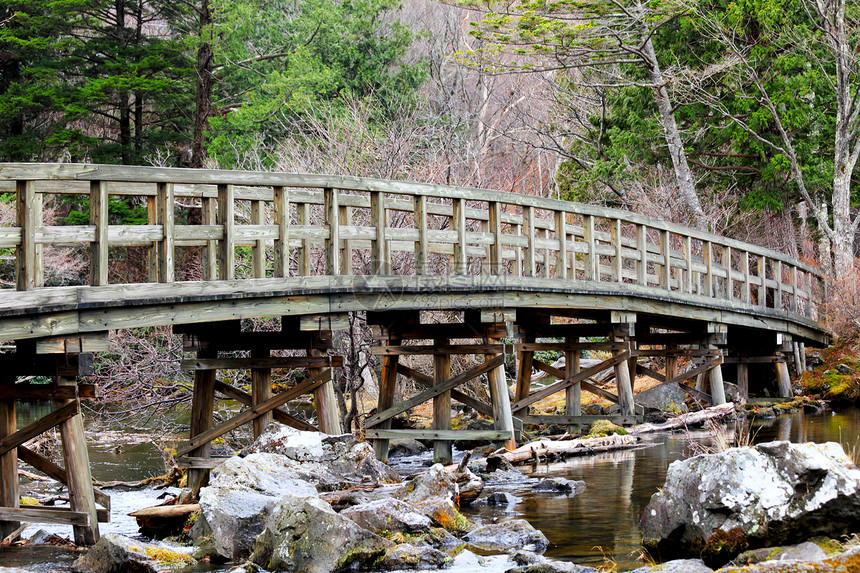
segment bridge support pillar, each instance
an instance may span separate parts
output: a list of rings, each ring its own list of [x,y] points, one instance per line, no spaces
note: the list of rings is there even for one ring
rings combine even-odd
[[[207,431],[212,428],[214,409],[216,370],[195,370],[194,375],[190,436],[192,438]],[[208,485],[210,468],[189,468],[187,482],[193,497],[197,498],[201,488]],[[210,458],[211,442],[207,441],[190,452],[191,456],[202,458]],[[200,349],[197,354],[199,359],[217,358],[217,351],[206,349]]]
[[[433,430],[439,430],[446,431],[451,430],[451,391],[447,390],[433,398]],[[433,358],[434,366],[434,381],[436,388],[443,385],[450,379],[451,363],[449,354],[435,354]],[[452,464],[452,442],[448,440],[438,439],[434,441],[434,463]],[[448,340],[435,340],[436,348],[447,346]]]
[[[19,501],[18,464],[17,448],[12,448],[7,452],[0,455],[0,507],[19,508]],[[17,429],[15,398],[0,399],[0,438],[4,438],[15,433]],[[20,523],[13,521],[0,521],[0,540],[11,534],[19,527]],[[0,385],[10,388],[14,385],[15,381],[14,377],[4,376],[0,381]]]

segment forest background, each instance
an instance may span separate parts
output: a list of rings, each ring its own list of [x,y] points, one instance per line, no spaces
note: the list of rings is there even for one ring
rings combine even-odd
[[[594,0],[590,1],[284,0],[1,0],[0,5],[0,161],[57,161],[333,173],[490,188],[620,207],[760,244],[818,264],[840,281],[841,297],[860,309],[854,266],[859,221],[853,171],[860,153],[860,59],[860,11],[855,0]],[[184,376],[169,359],[182,353],[180,341],[166,329],[114,333],[112,350],[99,367],[112,399],[127,401],[146,394],[148,404],[175,404],[188,398],[175,393]],[[348,362],[338,383],[347,426],[358,419],[354,397],[373,368],[360,323],[343,338]],[[67,255],[50,263],[49,284],[85,284],[85,259]],[[145,220],[143,205],[112,197],[109,214],[116,223]],[[48,204],[47,217],[72,223],[86,219],[86,202]],[[848,331],[860,331],[860,310],[841,318]],[[11,224],[11,200],[0,201],[0,219]]]

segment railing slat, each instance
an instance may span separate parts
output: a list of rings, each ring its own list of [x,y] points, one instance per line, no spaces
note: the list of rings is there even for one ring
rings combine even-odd
[[[274,246],[274,277],[288,277],[290,269],[290,253],[289,249],[290,231],[289,192],[284,186],[273,186],[273,210],[274,222],[278,229],[278,238],[275,239]]]
[[[158,244],[159,276],[159,282],[168,283],[175,281],[174,256],[174,183],[158,183],[156,199],[158,212],[158,218],[162,227],[163,235]]]
[[[217,212],[218,220],[218,224],[222,226],[224,230],[224,237],[219,243],[219,278],[223,280],[232,280],[235,276],[235,247],[234,228],[235,224],[234,213],[233,185],[226,184],[218,186],[218,207]]]

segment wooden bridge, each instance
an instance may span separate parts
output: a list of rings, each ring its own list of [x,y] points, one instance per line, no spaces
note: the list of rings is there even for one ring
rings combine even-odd
[[[332,377],[342,360],[334,350],[332,332],[345,327],[349,313],[362,312],[373,329],[382,365],[378,408],[364,423],[380,460],[387,458],[389,439],[405,436],[434,440],[436,460],[449,461],[453,439],[486,439],[511,446],[522,423],[576,425],[595,421],[580,410],[582,389],[616,404],[616,422],[634,422],[643,410],[634,402],[633,385],[637,375],[677,382],[703,402],[724,403],[724,376],[748,393],[791,396],[787,362],[802,344],[822,344],[827,337],[820,323],[825,281],[818,269],[774,251],[624,211],[503,192],[338,176],[65,164],[0,164],[0,190],[15,200],[15,225],[0,228],[7,288],[0,291],[0,340],[13,341],[15,350],[0,358],[0,538],[16,530],[20,521],[72,523],[78,543],[94,543],[99,521],[109,517],[109,498],[92,487],[78,400],[94,396],[97,389],[77,380],[93,372],[94,354],[106,350],[109,330],[172,325],[196,356],[181,363],[195,374],[190,439],[177,448],[196,492],[218,460],[209,457],[210,441],[242,424],[253,423],[255,436],[272,418],[302,429],[341,433]],[[17,473],[18,458],[69,486],[71,509],[19,508]],[[54,286],[45,262],[52,248],[88,253],[89,279],[86,285]],[[49,195],[89,199],[88,225],[59,225],[45,219],[44,200]],[[57,425],[63,440],[65,469],[24,447],[24,442]],[[392,419],[426,401],[433,401],[433,429],[424,431],[391,429]],[[16,427],[16,399],[49,399],[58,403],[54,413],[23,428]],[[451,400],[491,418],[494,430],[451,430]],[[145,205],[147,224],[121,225],[111,221],[110,203],[117,196]],[[291,417],[281,406],[303,394],[313,394],[318,426]],[[272,395],[271,371],[305,367],[308,375],[291,389]],[[247,410],[216,426],[212,419],[216,394],[249,406]],[[564,415],[530,416],[529,405],[564,390]],[[215,379],[218,368],[251,370],[251,393]],[[486,403],[458,389],[463,383],[486,379]],[[413,379],[422,392],[398,400],[397,376]],[[508,356],[516,356],[516,386],[511,399],[504,365]],[[556,381],[533,392],[531,384],[533,368],[549,373]],[[538,351],[561,352],[566,358],[563,368],[535,358]],[[401,356],[430,356],[432,373],[421,372]],[[594,377],[607,369],[615,379],[616,394],[597,384]],[[270,317],[274,328],[255,332],[243,319]],[[18,383],[19,376],[53,376],[53,384]],[[462,371],[452,376],[451,356],[472,357]],[[583,350],[600,357],[597,365],[581,368]]]

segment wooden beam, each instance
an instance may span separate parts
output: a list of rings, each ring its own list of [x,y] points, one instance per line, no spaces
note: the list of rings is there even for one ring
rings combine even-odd
[[[702,374],[723,363],[723,358],[720,356],[712,359],[699,366],[686,371],[666,381],[666,383],[680,383]]]
[[[80,413],[79,401],[74,400],[38,420],[31,423],[12,434],[0,439],[0,455],[4,454],[12,449],[17,447],[74,416]]]
[[[159,182],[157,186],[157,196],[156,203],[158,211],[158,218],[162,227],[161,239],[157,243],[159,282],[166,283],[172,283],[175,278],[175,248],[174,225],[175,221],[174,210],[174,183]]]
[[[53,384],[42,384],[21,383],[13,385],[0,385],[0,399],[26,400],[43,399],[63,399],[94,398],[98,397],[97,390],[99,386],[87,384],[80,384],[73,386],[60,386]]]
[[[576,416],[548,415],[524,415],[519,417],[523,423],[528,424],[550,425],[555,424],[559,425],[590,424],[602,420],[608,420],[615,424],[622,425],[629,425],[641,422],[642,416],[614,415],[580,415]]]
[[[647,376],[661,383],[665,383],[666,379],[666,376],[654,370],[644,366],[640,364],[636,364],[636,369],[637,373]]]
[[[451,389],[451,393],[452,399],[456,400],[478,412],[492,418],[493,414],[492,408],[488,405],[466,394],[455,389]],[[432,377],[423,374],[401,363],[397,363],[397,373],[412,379],[426,388],[431,388],[434,383]]]
[[[300,317],[299,326],[299,330],[304,331],[326,331],[349,330],[349,323],[348,314],[344,313],[339,313],[335,314],[315,315],[304,315]]]
[[[441,355],[464,354],[504,354],[506,349],[504,344],[474,344],[472,345],[452,345],[448,346],[428,345],[388,346],[373,347],[371,352],[375,355],[385,356],[386,355]]]
[[[258,358],[197,358],[180,360],[180,369],[185,370],[195,371],[210,370],[237,369],[287,369],[317,367],[343,367],[343,358],[339,356],[308,356],[306,357],[280,357]]]
[[[215,391],[219,392],[227,397],[247,406],[255,406],[251,395],[222,381],[215,380]],[[279,408],[275,408],[272,412],[275,419],[279,422],[300,430],[316,432],[319,430],[316,427],[290,415]]]
[[[218,261],[219,279],[224,280],[232,280],[235,275],[235,242],[234,229],[235,225],[234,214],[234,185],[222,184],[218,186],[217,224],[223,228],[223,237],[219,243]]]
[[[395,355],[389,355],[382,358],[382,369],[380,377],[379,392],[377,403],[377,412],[381,412],[391,408],[394,403],[396,388],[397,375],[400,367],[399,363],[399,356]],[[390,443],[388,439],[384,438],[375,438],[373,444],[376,458],[381,461],[387,461]],[[380,423],[381,429],[389,429],[391,424],[390,421]],[[393,344],[399,344],[400,339],[392,339]],[[428,386],[432,386],[432,380],[428,379]]]
[[[46,376],[66,376],[70,377],[83,376],[89,376],[94,374],[94,359],[92,353],[83,353],[75,355],[37,355],[17,352],[9,354],[0,355],[0,371],[11,376],[31,376],[35,375]]]
[[[434,463],[449,464],[453,462],[451,443],[438,435],[451,431],[451,388],[447,388],[433,395],[433,429],[438,434],[434,442]],[[431,392],[445,385],[446,381],[450,379],[450,354],[438,354],[434,357],[434,387]],[[444,341],[437,341],[441,345]]]
[[[59,482],[64,485],[68,485],[68,479],[65,469],[64,469],[52,461],[22,445],[17,448],[19,457],[24,463],[28,464],[38,471]],[[99,489],[94,487],[93,492],[96,503],[101,505],[108,511],[108,517],[111,506],[110,496]],[[110,522],[108,521],[103,521],[100,518],[100,522]]]
[[[90,190],[89,223],[95,230],[95,239],[90,245],[90,285],[108,285],[108,196],[107,181],[90,181]]]
[[[94,333],[87,333],[69,337],[52,337],[35,339],[35,353],[40,355],[45,354],[72,354],[102,352],[108,351],[109,345],[109,339],[108,332],[98,332]]]
[[[270,411],[301,395],[309,393],[325,383],[331,381],[331,369],[325,369],[324,371],[292,388],[278,394],[269,400],[258,405],[224,422],[213,428],[193,437],[188,441],[181,444],[177,447],[177,456],[184,455],[202,445],[211,441],[227,432],[236,428],[252,420],[262,414]]]
[[[79,527],[90,528],[91,524],[90,514],[82,511],[73,511],[67,508],[38,508],[30,506],[31,507],[18,508],[0,507],[0,521],[9,520],[14,520],[19,522],[46,523],[69,525]]]
[[[379,439],[396,439],[401,438],[449,441],[464,440],[474,440],[503,441],[513,439],[514,431],[506,432],[491,430],[439,430],[435,429],[427,430],[399,429],[367,429],[366,438]]]
[[[503,365],[504,361],[503,356],[498,356],[492,360],[480,364],[442,383],[438,383],[432,388],[427,389],[415,396],[366,419],[366,427],[374,426],[435,397],[487,372],[493,368]]]
[[[191,457],[182,457],[176,460],[177,467],[188,469],[205,469],[209,470],[214,469],[230,458],[224,457],[209,458]]]
[[[15,508],[19,507],[18,450],[13,448],[0,455],[0,506]],[[0,399],[0,440],[4,440],[15,434],[17,429],[17,417],[15,400],[9,399]],[[4,521],[0,518],[0,538],[4,538],[16,531],[20,524],[17,520]],[[5,374],[0,380],[0,388],[6,388],[14,384],[14,377]]]

